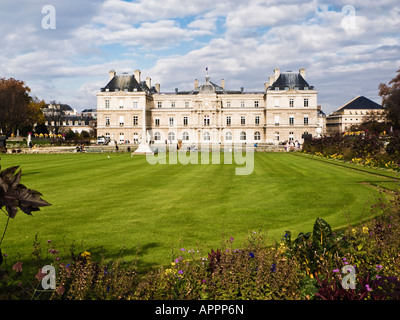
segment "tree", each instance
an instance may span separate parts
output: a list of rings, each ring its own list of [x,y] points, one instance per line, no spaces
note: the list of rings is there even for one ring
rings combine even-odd
[[[387,119],[392,126],[394,130],[400,130],[400,68],[397,72],[397,76],[392,79],[389,83],[391,86],[381,83],[379,86],[379,94],[382,98],[382,104],[385,109]]]
[[[44,106],[44,101],[41,101],[35,97],[34,98],[29,95],[31,90],[24,82],[13,78],[8,79],[0,78],[0,126],[5,134],[16,133],[17,130],[26,127],[33,127],[34,124],[44,120],[42,110]]]

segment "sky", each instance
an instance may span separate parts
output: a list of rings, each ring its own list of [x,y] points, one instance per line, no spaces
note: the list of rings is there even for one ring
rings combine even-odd
[[[124,1],[120,0],[1,0],[0,13],[0,77],[22,80],[31,90],[31,94],[47,102],[54,101],[68,104],[75,109],[96,108],[96,93],[109,82],[109,70],[132,73],[139,68],[143,80],[150,76],[152,84],[159,83],[163,92],[193,89],[195,79],[203,83],[207,68],[211,80],[218,85],[223,78],[227,89],[251,91],[261,91],[277,66],[283,72],[306,68],[306,81],[318,90],[318,103],[325,113],[329,114],[357,96],[362,95],[381,104],[378,87],[380,83],[388,83],[400,68],[400,4],[398,0],[345,0],[315,0],[306,2],[294,0],[203,0],[199,1],[167,0]]]

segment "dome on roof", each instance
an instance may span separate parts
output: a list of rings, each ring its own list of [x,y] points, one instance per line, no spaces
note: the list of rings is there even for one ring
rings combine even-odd
[[[208,76],[206,76],[206,82],[205,84],[200,86],[199,88],[199,92],[202,93],[213,93],[215,92],[215,88],[210,82],[210,77]]]

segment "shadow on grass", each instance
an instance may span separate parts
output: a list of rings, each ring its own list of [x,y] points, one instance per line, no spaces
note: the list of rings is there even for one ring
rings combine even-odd
[[[95,257],[95,260],[98,261],[102,258],[106,261],[119,261],[129,266],[135,266],[139,273],[146,272],[158,266],[157,262],[146,261],[142,261],[142,256],[148,256],[149,251],[160,246],[160,244],[155,242],[151,242],[146,244],[141,244],[127,248],[128,247],[124,247],[119,250],[112,253],[108,250],[104,249],[104,247],[88,247],[86,250],[91,253],[91,256]]]

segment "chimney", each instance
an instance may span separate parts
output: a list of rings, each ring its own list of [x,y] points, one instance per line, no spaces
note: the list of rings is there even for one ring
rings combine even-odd
[[[272,86],[275,81],[275,77],[274,76],[270,76],[269,79],[269,86]]]
[[[141,73],[140,70],[135,70],[134,72],[134,76],[137,82],[140,84],[140,77]]]
[[[115,70],[110,70],[109,73],[109,80],[111,80],[115,77],[116,73]]]
[[[274,71],[274,80],[276,81],[278,78],[280,74],[280,69],[279,68],[275,68]]]
[[[158,83],[155,84],[155,88],[158,94],[159,92],[160,94],[160,84]]]
[[[151,79],[152,78],[148,77],[146,79],[146,84],[149,89],[151,89]]]
[[[194,81],[194,90],[197,90],[199,85],[198,82],[198,81],[196,78]]]
[[[301,68],[299,71],[300,75],[305,79],[306,78],[305,73],[306,72],[305,68]]]
[[[224,90],[225,88],[225,80],[223,79],[221,79],[221,86]]]

